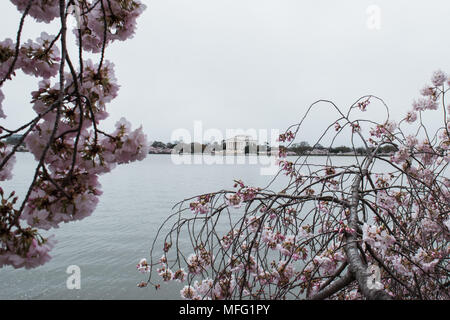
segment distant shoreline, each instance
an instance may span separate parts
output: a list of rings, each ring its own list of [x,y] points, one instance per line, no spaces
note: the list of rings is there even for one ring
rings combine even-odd
[[[219,154],[199,153],[183,153],[179,154],[174,154],[173,155],[185,156],[191,155],[192,156],[198,155],[219,156],[235,156],[267,156],[271,157],[272,156],[278,156],[275,154],[271,155],[263,154]],[[358,154],[288,154],[287,157],[294,157],[311,156],[328,157],[326,156],[337,157],[353,157],[357,156],[359,157],[363,157],[366,155]],[[172,154],[172,153],[157,153],[149,152],[149,154],[154,155],[172,155]],[[391,156],[391,154],[378,154],[378,156],[385,157]]]
[[[227,154],[193,153],[184,153],[176,154],[165,152],[150,152],[147,154],[154,155],[170,155],[189,156],[187,155],[193,156],[197,155],[220,156],[224,157],[227,156],[234,156],[232,157],[241,156],[255,156],[259,157],[261,156],[274,157],[278,154]],[[331,153],[327,154],[319,153],[321,154],[287,154],[287,157],[304,157],[308,156],[321,157],[363,157],[366,155],[360,154],[335,154]],[[29,153],[31,151],[24,149],[19,149],[15,152],[25,153]],[[383,157],[388,157],[393,154],[378,154],[378,156]]]

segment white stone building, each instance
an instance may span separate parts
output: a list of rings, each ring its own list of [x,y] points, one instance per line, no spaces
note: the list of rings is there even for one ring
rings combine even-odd
[[[256,153],[257,151],[257,140],[248,135],[237,135],[237,136],[225,140],[226,146],[226,151],[225,149],[226,154],[245,154],[246,152],[246,148],[248,145],[248,152],[251,153]]]

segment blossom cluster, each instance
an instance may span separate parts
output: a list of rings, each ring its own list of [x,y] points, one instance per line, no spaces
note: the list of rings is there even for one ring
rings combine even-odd
[[[260,189],[258,188],[247,186],[240,180],[235,180],[235,182],[234,187],[238,189],[237,191],[226,197],[226,201],[229,207],[239,208],[242,204],[242,203],[250,201],[254,199]]]
[[[279,135],[278,141],[281,142],[285,142],[285,141],[289,142],[295,139],[295,134],[291,131],[290,130],[284,133]]]
[[[150,272],[150,267],[145,258],[142,258],[137,265],[137,267],[138,271],[142,273],[146,273]]]
[[[86,7],[91,8],[82,18],[80,27],[81,39],[77,39],[79,45],[80,41],[84,49],[94,53],[98,53],[102,51],[104,47],[114,41],[123,41],[133,37],[136,29],[136,20],[142,13],[146,7],[140,0],[119,0],[113,1],[101,0],[91,4],[90,1],[83,1]],[[74,29],[74,34],[78,36],[79,30]]]
[[[417,119],[417,113],[422,112],[428,110],[434,110],[438,109],[439,105],[439,98],[445,92],[443,87],[447,81],[448,86],[450,86],[450,78],[442,71],[438,70],[433,73],[431,81],[433,85],[428,85],[424,87],[421,91],[421,97],[413,101],[412,105],[413,109],[407,113],[405,120],[409,123],[414,123]]]
[[[367,107],[370,103],[370,99],[370,98],[363,101],[357,103],[357,107],[362,111],[366,111]]]
[[[29,40],[20,46],[17,57],[17,59],[14,59],[16,53],[15,48],[16,45],[10,38],[0,42],[0,79],[7,77],[10,70],[13,72],[20,69],[26,74],[46,79],[53,77],[58,73],[60,64],[60,53],[58,47],[52,44],[55,37],[50,35],[43,31],[36,41]]]
[[[10,0],[17,8],[22,14],[27,8],[30,3],[32,4],[29,9],[28,14],[34,18],[39,22],[50,22],[54,19],[60,16],[59,0],[34,0],[30,2],[29,0]]]
[[[198,197],[196,201],[190,203],[190,209],[197,214],[205,214],[209,211],[210,207],[211,196],[208,193],[207,195],[203,195]]]
[[[295,166],[293,162],[292,161],[284,160],[278,160],[278,165],[279,165],[282,172],[287,176],[289,176],[293,177],[297,175],[297,173],[295,170]]]
[[[53,236],[46,238],[41,237],[36,230],[29,228],[24,228],[20,227],[11,232],[2,232],[0,239],[0,267],[7,265],[11,265],[18,269],[23,267],[27,269],[36,267],[42,265],[51,259],[49,252],[55,245],[55,240]],[[4,192],[0,187],[0,195],[2,204],[0,214],[0,230],[7,230],[8,226],[17,222],[18,216],[18,212],[14,207],[18,199],[14,191],[7,197]]]

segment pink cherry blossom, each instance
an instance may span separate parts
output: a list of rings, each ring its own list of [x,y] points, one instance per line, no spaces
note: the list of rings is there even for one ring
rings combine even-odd
[[[430,98],[419,98],[413,102],[413,110],[416,111],[432,110],[436,110],[438,108],[438,104],[437,103],[434,99]]]
[[[35,18],[39,22],[51,22],[54,18],[59,17],[60,8],[59,7],[59,0],[33,0],[29,11],[29,15]],[[11,2],[17,6],[17,8],[20,12],[24,12],[30,2],[29,0],[11,0]]]
[[[409,111],[407,114],[406,118],[405,119],[408,123],[412,123],[416,121],[417,119],[417,113],[414,111]]]
[[[37,77],[50,78],[55,76],[59,70],[59,60],[60,60],[58,47],[54,46],[50,48],[50,46],[55,36],[51,36],[44,32],[42,32],[40,37],[34,42],[30,40],[21,46],[18,64],[24,73],[36,76]]]
[[[14,59],[15,49],[15,43],[10,39],[8,38],[1,42],[0,43],[0,79],[1,79],[5,78],[12,64]],[[13,71],[19,68],[19,66],[15,65],[12,71]]]
[[[432,78],[431,80],[434,86],[435,85],[437,87],[442,86],[447,79],[447,75],[442,71],[438,70],[440,71],[435,71],[432,76]]]

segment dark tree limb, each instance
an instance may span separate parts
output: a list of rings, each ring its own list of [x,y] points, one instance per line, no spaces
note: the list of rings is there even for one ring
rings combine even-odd
[[[366,165],[360,174],[356,176],[351,188],[350,205],[350,213],[348,219],[348,226],[355,231],[346,234],[346,242],[344,248],[346,253],[350,271],[358,282],[359,287],[364,297],[371,300],[392,300],[391,296],[387,294],[384,290],[372,289],[367,286],[369,275],[367,271],[367,265],[363,260],[361,256],[357,245],[360,240],[357,233],[358,227],[358,207],[360,195],[360,190],[359,190],[362,179],[362,177],[367,175],[367,169],[370,164],[373,157],[373,154],[368,156]]]
[[[327,298],[338,292],[349,285],[350,284],[356,279],[350,271],[349,270],[344,276],[333,282],[324,288],[324,289],[310,297],[311,300],[322,300]]]

